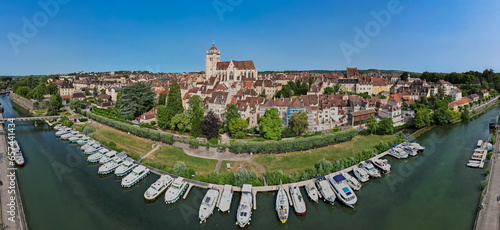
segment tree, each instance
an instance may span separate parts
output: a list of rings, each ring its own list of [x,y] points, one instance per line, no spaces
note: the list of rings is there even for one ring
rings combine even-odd
[[[123,93],[123,90],[121,90],[117,93],[115,105],[114,107],[116,111],[118,111],[120,104],[120,99]],[[86,90],[85,94],[88,95],[88,90]]]
[[[40,84],[34,88],[32,92],[33,92],[33,99],[37,100],[38,101],[42,101],[44,99],[45,91],[46,93],[45,84],[44,82],[40,82]]]
[[[281,134],[284,129],[283,126],[283,120],[280,118],[278,109],[276,108],[273,108],[266,110],[264,116],[263,116],[259,119],[260,127],[259,129],[260,133],[265,139],[278,140],[281,138]]]
[[[394,132],[394,128],[392,118],[384,118],[379,122],[379,126],[377,131],[379,135],[386,135],[393,134]]]
[[[52,95],[49,99],[49,101],[50,107],[56,110],[60,110],[59,109],[62,105],[62,97],[60,95],[56,94],[57,95]]]
[[[148,112],[154,106],[155,102],[154,93],[152,88],[150,85],[143,82],[141,82],[126,87],[122,89],[123,93],[119,98],[119,104],[118,111],[120,114],[127,115],[139,116],[144,113]]]
[[[239,119],[232,119],[229,124],[229,129],[231,133],[231,136],[237,138],[241,138],[245,137],[247,133],[248,121],[242,118],[237,118]]]
[[[401,76],[401,78],[400,76],[401,80],[406,81],[409,77],[409,73],[408,72],[404,72]]]
[[[465,111],[463,111],[461,116],[462,120],[469,120],[471,115],[470,114],[469,109],[467,108],[465,109],[463,110]]]
[[[165,105],[166,103],[166,96],[167,96],[165,92],[161,92],[158,97],[158,101],[157,105]]]
[[[174,174],[180,176],[184,176],[186,174],[187,168],[186,164],[182,161],[177,161],[174,166],[173,170]]]
[[[234,174],[234,185],[236,186],[240,186],[240,187],[244,184],[248,183],[250,176],[247,170],[243,168],[239,168]]]
[[[100,92],[100,94],[106,94],[106,89],[101,89]]]
[[[96,97],[97,97],[99,92],[98,93],[98,89],[96,85],[93,89],[93,96]]]
[[[157,108],[157,116],[158,126],[162,129],[166,129],[168,128],[170,124],[169,121],[166,120],[168,116],[168,109],[165,107],[167,106],[159,105]]]
[[[428,126],[431,124],[431,119],[430,112],[428,109],[424,108],[420,109],[418,109],[415,115],[414,124],[415,127],[420,129],[421,128]]]
[[[22,97],[26,97],[27,99],[27,95],[31,92],[31,89],[30,88],[25,86],[20,86],[22,87],[18,87],[14,92],[20,96]],[[28,99],[30,99],[29,97]]]
[[[209,111],[207,115],[203,121],[201,123],[201,127],[203,134],[208,138],[206,139],[217,138],[219,137],[220,123],[221,123],[219,118],[215,115],[213,111]]]
[[[372,115],[366,120],[365,121],[366,126],[367,124],[368,131],[372,134],[376,132],[378,128],[378,123],[374,115]]]
[[[58,89],[57,84],[56,84],[53,82],[52,82],[48,84],[46,90],[46,94],[48,94],[52,95],[57,94],[59,90]]]
[[[312,86],[314,82],[314,79],[311,77],[309,77],[309,86]]]
[[[191,135],[196,137],[201,136],[202,132],[201,123],[201,117],[194,117],[191,123]]]
[[[203,119],[204,115],[203,103],[201,97],[197,95],[193,95],[189,100],[189,105],[188,112],[191,122],[196,118],[200,118],[200,122]]]
[[[70,109],[75,110],[75,111],[79,109],[77,108],[84,108],[85,104],[84,102],[80,100],[75,99],[70,102]]]
[[[86,96],[90,95],[90,91],[87,89],[85,89],[84,93]]]
[[[226,107],[226,111],[224,123],[224,127],[225,131],[229,131],[230,132],[229,128],[229,124],[231,120],[235,120],[240,118],[240,115],[235,104],[229,104],[227,108]]]
[[[182,132],[186,132],[190,130],[191,128],[191,123],[187,114],[183,113],[178,113],[180,114],[176,114],[170,121],[170,128],[173,130],[177,130]]]
[[[166,106],[168,111],[166,119],[167,122],[170,122],[171,119],[178,114],[182,113],[184,110],[182,103],[182,99],[180,89],[180,87],[176,80],[174,81],[169,91],[169,93]]]
[[[289,121],[289,127],[293,132],[296,136],[298,136],[305,132],[307,129],[309,124],[308,121],[308,117],[306,112],[302,111],[301,111],[291,115],[291,117]]]
[[[330,94],[335,93],[335,89],[331,87],[326,87],[324,91],[324,94]]]
[[[82,132],[84,135],[88,135],[93,132],[92,131],[92,130],[89,126],[85,126],[82,131]]]

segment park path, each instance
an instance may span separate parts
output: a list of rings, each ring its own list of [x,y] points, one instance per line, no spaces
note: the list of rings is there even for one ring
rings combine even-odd
[[[157,146],[150,151],[139,159],[139,160],[137,161],[142,162],[142,160],[150,156],[151,155],[161,147],[161,144],[160,143],[156,143]]]

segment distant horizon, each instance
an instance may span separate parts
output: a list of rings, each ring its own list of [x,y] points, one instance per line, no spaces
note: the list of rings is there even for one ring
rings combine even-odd
[[[209,1],[169,2],[154,0],[142,5],[128,0],[114,2],[88,1],[84,2],[61,0],[33,1],[0,1],[0,29],[0,74],[12,76],[41,75],[77,72],[103,72],[121,69],[130,69],[172,73],[205,71],[205,51],[209,49],[214,41],[223,61],[234,60],[253,60],[258,70],[284,70],[293,69],[334,70],[352,66],[361,69],[399,69],[420,73],[425,71],[442,73],[480,71],[490,68],[500,70],[500,46],[496,40],[500,35],[500,27],[496,25],[500,18],[500,1],[464,1],[453,3],[425,0],[420,1],[402,0],[371,1],[365,0],[316,2],[291,1],[235,1],[219,0]]]

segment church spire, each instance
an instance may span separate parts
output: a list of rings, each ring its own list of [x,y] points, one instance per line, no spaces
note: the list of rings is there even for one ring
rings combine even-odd
[[[213,39],[212,48],[211,46],[210,50],[216,50],[217,52],[217,49],[214,44],[214,40]]]

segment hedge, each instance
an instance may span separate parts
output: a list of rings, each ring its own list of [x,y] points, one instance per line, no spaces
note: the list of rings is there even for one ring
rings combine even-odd
[[[127,132],[129,132],[137,136],[163,142],[170,144],[174,144],[174,138],[172,134],[166,133],[162,133],[155,130],[151,130],[147,128],[142,128],[137,126],[122,122],[112,119],[101,116],[85,110],[81,110],[81,114],[86,116],[96,121],[115,128]]]
[[[245,143],[243,142],[235,142],[231,144],[230,148],[233,152],[240,153],[250,152],[253,153],[264,153],[283,152],[305,150],[318,147],[326,146],[332,144],[350,140],[355,137],[359,132],[355,129],[350,129],[350,130],[338,132],[330,134],[314,136],[289,140],[274,141],[252,142]]]

